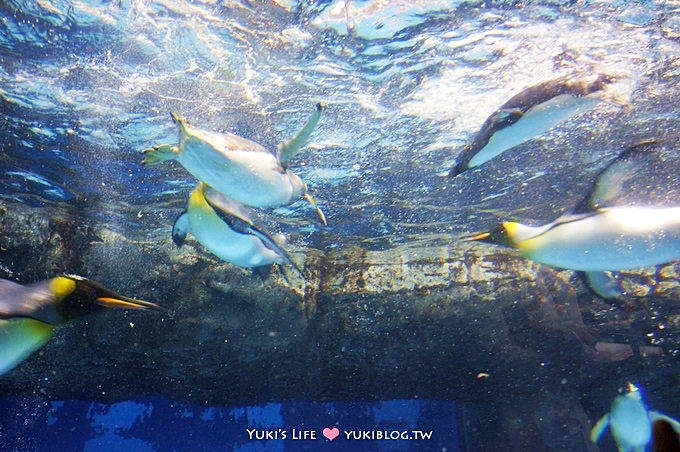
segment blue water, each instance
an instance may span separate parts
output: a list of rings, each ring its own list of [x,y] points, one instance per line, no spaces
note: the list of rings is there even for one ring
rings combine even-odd
[[[153,168],[142,168],[140,150],[152,144],[177,141],[177,131],[168,114],[175,110],[197,126],[242,135],[273,149],[297,130],[318,100],[328,105],[321,123],[291,168],[304,179],[331,222],[327,229],[313,223],[314,212],[303,201],[264,213],[285,234],[299,234],[300,246],[334,246],[355,242],[378,248],[442,234],[459,234],[493,220],[494,211],[518,211],[523,218],[548,219],[578,198],[592,173],[620,148],[603,135],[594,140],[592,131],[616,130],[624,143],[641,128],[662,127],[673,118],[674,104],[657,105],[646,93],[672,89],[672,65],[663,64],[675,54],[673,36],[679,32],[675,12],[659,3],[620,2],[610,7],[554,1],[517,9],[504,2],[478,9],[478,3],[441,0],[426,2],[333,1],[303,2],[235,2],[226,5],[181,0],[100,2],[32,1],[13,0],[2,3],[0,30],[0,101],[3,112],[0,197],[32,205],[71,204],[84,217],[104,221],[128,234],[148,235],[148,230],[169,230],[194,181],[179,165],[168,164]],[[465,143],[493,110],[526,86],[562,75],[603,71],[621,76],[616,88],[621,98],[636,101],[636,109],[624,116],[620,107],[606,103],[542,136],[539,142],[514,151],[474,173],[450,182],[441,177],[456,160],[453,150]],[[541,197],[527,209],[526,197]],[[661,29],[643,27],[661,22]]]
[[[188,452],[213,451],[258,452],[332,451],[337,452],[368,451],[394,451],[455,452],[460,450],[457,410],[455,403],[423,400],[399,400],[370,403],[321,403],[299,402],[275,403],[244,407],[198,406],[157,397],[106,404],[74,401],[45,401],[34,399],[0,398],[0,440],[3,452],[48,451],[67,451]],[[338,434],[331,441],[322,435],[325,428],[338,429]]]
[[[680,13],[673,2],[633,1],[586,1],[338,0],[294,1],[0,0],[0,199],[6,205],[64,209],[81,224],[103,225],[138,243],[170,239],[170,230],[195,182],[178,164],[142,167],[140,150],[155,143],[176,143],[177,131],[168,112],[177,111],[200,128],[233,132],[274,149],[297,130],[319,100],[328,106],[315,132],[290,167],[303,178],[330,221],[326,229],[315,223],[315,214],[305,202],[261,212],[270,229],[288,236],[290,249],[301,254],[308,248],[329,250],[356,245],[371,251],[399,246],[444,247],[464,234],[486,229],[500,218],[538,224],[555,219],[581,200],[598,171],[628,143],[678,132],[680,112]],[[533,380],[513,381],[522,373],[511,367],[478,382],[480,406],[470,422],[462,422],[464,409],[454,400],[340,401],[325,403],[295,401],[263,403],[256,393],[251,407],[199,406],[158,397],[106,403],[13,398],[0,387],[1,451],[203,451],[463,451],[467,433],[498,440],[520,451],[523,432],[531,431],[556,442],[564,426],[551,424],[541,410],[543,400],[525,407],[504,405],[516,386],[528,387]],[[453,180],[446,177],[457,152],[497,107],[526,86],[564,75],[600,72],[616,74],[615,92],[630,108],[606,101]],[[578,381],[582,363],[568,362],[570,344],[553,345],[547,326],[564,306],[555,301],[537,332],[529,328],[498,336],[517,338],[511,345],[489,337],[488,348],[465,350],[470,362],[495,363],[496,353],[546,355],[540,366],[567,362],[568,376],[551,384],[564,386],[569,395],[556,394],[553,399],[578,400],[582,420],[603,415],[630,367],[610,362]],[[631,333],[627,326],[647,314],[600,302],[593,318],[562,316],[556,328],[601,326],[612,335],[605,341],[661,346],[666,361],[643,360],[636,370],[655,407],[677,415],[677,400],[664,396],[677,393],[677,373],[662,364],[678,356],[678,317],[674,307],[652,306],[649,323]],[[650,166],[621,195],[624,202],[677,204],[680,198],[679,159],[676,148],[664,155],[664,172]],[[432,440],[347,440],[344,430],[432,430]],[[288,439],[260,440],[248,437],[248,428],[288,432]],[[316,440],[291,440],[292,429],[315,431]],[[0,253],[1,277],[13,277],[13,265]],[[343,433],[331,442],[322,437],[322,429],[337,426]],[[445,382],[427,381],[435,391],[454,399]],[[531,317],[536,312],[513,307],[502,315]],[[601,442],[601,451],[617,450],[608,433]],[[459,320],[466,328],[483,329],[476,318]],[[209,333],[197,332],[196,350]],[[590,425],[579,424],[571,430],[586,433]],[[220,308],[220,316],[245,315]],[[447,351],[426,350],[444,360]],[[453,369],[458,363],[446,362],[442,369]],[[376,326],[378,313],[367,314]],[[555,450],[573,450],[563,443]]]

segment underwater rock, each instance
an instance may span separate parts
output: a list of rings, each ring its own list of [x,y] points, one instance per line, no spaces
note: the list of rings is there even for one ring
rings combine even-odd
[[[6,203],[0,216],[2,235],[1,276],[24,283],[61,272],[77,273],[94,279],[114,290],[159,304],[164,310],[157,315],[131,312],[102,315],[62,327],[45,347],[0,379],[0,395],[114,401],[155,394],[194,403],[219,404],[252,404],[275,400],[378,400],[423,398],[453,400],[484,410],[493,410],[491,394],[501,391],[514,401],[536,400],[536,394],[555,390],[576,394],[575,388],[633,373],[639,364],[658,366],[661,375],[677,375],[678,365],[669,352],[677,337],[657,325],[678,325],[678,272],[675,264],[621,274],[631,287],[647,287],[646,299],[631,298],[632,311],[594,297],[571,271],[555,269],[523,259],[515,251],[452,240],[446,246],[433,246],[426,241],[378,251],[351,246],[327,252],[290,247],[295,262],[304,262],[305,279],[287,267],[276,267],[266,279],[215,259],[191,239],[181,249],[174,246],[166,233],[134,238],[109,229],[91,227],[60,211]],[[597,342],[630,342],[634,356],[616,363],[597,354]],[[667,333],[663,353],[639,353],[649,342],[648,332]],[[505,431],[509,420],[500,415],[497,421]],[[529,443],[541,443],[546,439],[535,437]],[[645,315],[656,311],[654,321]]]
[[[10,210],[0,203],[0,270],[5,277],[33,281],[50,277],[59,271],[76,266],[89,241],[93,238],[90,228],[74,220],[74,212],[70,209],[62,209],[58,211],[49,211],[33,208],[20,204],[14,205],[14,210]]]

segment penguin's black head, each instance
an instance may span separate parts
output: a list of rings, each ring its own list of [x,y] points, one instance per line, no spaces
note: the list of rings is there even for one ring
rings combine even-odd
[[[76,275],[66,275],[51,278],[48,283],[50,292],[56,297],[61,315],[61,321],[66,322],[101,310],[105,308],[140,309],[160,309],[156,304],[122,296],[106,288],[95,282]]]
[[[495,112],[492,116],[492,120],[494,124],[494,129],[499,130],[513,124],[519,120],[523,115],[522,109],[517,108],[511,109],[502,109]]]
[[[463,159],[458,161],[454,167],[450,169],[449,174],[448,172],[448,177],[454,177],[468,170],[469,169],[468,164],[470,159]],[[472,147],[472,144],[468,143],[459,150],[458,155],[463,155],[467,154]]]
[[[511,246],[511,242],[508,231],[507,223],[503,222],[505,223],[501,223],[492,229],[488,231],[469,236],[464,239],[467,241],[479,241],[491,243],[500,245]]]
[[[610,84],[617,81],[620,77],[610,74],[600,73],[586,88],[588,93],[590,93],[604,89]]]

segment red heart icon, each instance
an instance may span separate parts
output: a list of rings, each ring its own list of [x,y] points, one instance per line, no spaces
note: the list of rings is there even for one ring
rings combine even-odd
[[[335,439],[339,434],[339,429],[337,428],[324,428],[322,432],[322,433],[327,439],[331,441]]]

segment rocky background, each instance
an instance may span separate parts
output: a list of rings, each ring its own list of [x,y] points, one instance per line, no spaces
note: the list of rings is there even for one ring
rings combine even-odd
[[[368,251],[356,246],[325,251],[314,249],[292,249],[293,258],[304,270],[305,280],[289,267],[274,268],[267,278],[215,260],[192,241],[178,250],[167,235],[134,240],[107,229],[78,222],[74,212],[5,202],[0,208],[0,261],[3,277],[24,283],[45,279],[63,272],[85,275],[120,293],[162,304],[163,312],[109,312],[63,326],[47,345],[0,379],[0,396],[33,396],[50,399],[120,400],[155,394],[199,404],[247,404],[288,400],[380,400],[414,398],[453,400],[461,403],[468,443],[506,450],[598,450],[587,439],[592,424],[605,412],[618,387],[630,379],[645,388],[649,406],[672,415],[680,413],[669,401],[679,400],[678,329],[680,310],[677,264],[621,275],[630,296],[623,300],[602,300],[591,293],[575,273],[542,266],[522,259],[513,250],[459,241],[443,236],[439,246],[412,244],[383,251]]]

